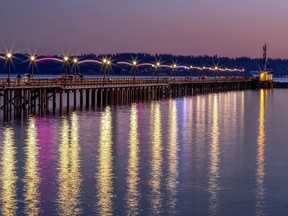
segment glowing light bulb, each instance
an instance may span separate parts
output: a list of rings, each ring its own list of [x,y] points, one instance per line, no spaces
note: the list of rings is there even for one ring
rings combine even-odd
[[[11,59],[12,57],[12,53],[8,52],[6,55],[7,59]]]
[[[30,55],[30,59],[32,62],[36,60],[36,58],[33,54],[31,57]]]
[[[78,60],[77,58],[74,58],[73,61],[75,64],[79,61]]]
[[[138,62],[134,61],[132,62],[133,66],[136,66],[138,64],[136,63]]]
[[[65,55],[64,60],[66,63],[69,59],[69,57],[67,56],[66,57]]]

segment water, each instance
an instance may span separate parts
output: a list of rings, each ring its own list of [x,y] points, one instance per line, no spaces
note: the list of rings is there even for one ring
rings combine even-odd
[[[287,112],[288,90],[275,89],[268,91],[243,91],[204,95],[144,103],[134,104],[130,106],[107,107],[100,111],[89,111],[75,112],[66,117],[30,117],[25,120],[15,120],[10,124],[4,124],[0,127],[1,141],[0,164],[0,207],[1,215],[131,215],[284,215],[288,213],[288,177]]]
[[[273,81],[276,82],[288,82],[288,78],[273,78]]]

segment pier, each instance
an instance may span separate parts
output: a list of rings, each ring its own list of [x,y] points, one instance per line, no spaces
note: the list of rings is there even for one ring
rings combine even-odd
[[[47,79],[11,79],[9,84],[6,79],[0,79],[0,104],[1,112],[5,119],[13,117],[20,117],[26,114],[34,114],[43,115],[51,113],[53,114],[67,112],[78,109],[83,109],[117,105],[123,105],[136,102],[145,102],[153,100],[158,100],[173,97],[190,96],[194,95],[225,91],[243,90],[253,88],[253,83],[250,79],[242,78],[201,79],[197,78],[171,78],[165,77],[163,78],[111,78],[107,79],[99,78],[67,79],[59,79],[55,78]]]

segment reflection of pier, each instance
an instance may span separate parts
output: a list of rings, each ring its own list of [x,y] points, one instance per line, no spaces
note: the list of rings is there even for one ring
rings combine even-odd
[[[70,109],[94,107],[99,107],[108,105],[121,104],[161,99],[165,98],[187,96],[199,94],[203,94],[213,92],[237,90],[250,89],[252,86],[250,80],[242,78],[238,79],[234,78],[212,79],[207,79],[177,78],[175,79],[166,77],[164,78],[139,78],[135,79],[129,78],[120,78],[102,79],[98,78],[74,79],[31,79],[26,82],[24,80],[10,79],[10,86],[8,86],[5,79],[0,79],[0,107],[6,117],[14,115],[19,117],[22,113],[43,114],[51,112],[55,114],[57,109],[61,113],[64,109],[68,112]]]

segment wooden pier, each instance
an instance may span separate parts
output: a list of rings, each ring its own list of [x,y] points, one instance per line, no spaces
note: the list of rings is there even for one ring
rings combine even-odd
[[[107,79],[99,78],[71,79],[31,79],[27,80],[23,79],[11,79],[9,84],[8,79],[0,79],[0,107],[3,114],[4,118],[19,117],[26,114],[33,114],[44,115],[50,113],[54,114],[58,113],[68,112],[72,110],[101,107],[109,105],[122,105],[137,102],[142,102],[167,98],[174,97],[188,96],[215,92],[241,90],[249,89],[253,88],[253,83],[250,79],[240,78],[205,79],[179,78],[174,79],[165,77],[166,78],[111,78]]]

